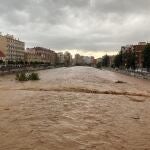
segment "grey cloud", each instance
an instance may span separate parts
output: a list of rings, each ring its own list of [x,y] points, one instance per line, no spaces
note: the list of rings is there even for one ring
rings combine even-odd
[[[107,49],[111,51],[114,50],[119,49],[122,44],[126,44],[134,42],[141,40],[148,41],[150,38],[149,24],[150,24],[149,14],[150,14],[150,0],[83,0],[26,0],[22,1],[18,0],[6,0],[4,1],[0,0],[0,15],[1,13],[0,22],[0,28],[3,30],[0,32],[9,32],[18,36],[26,42],[27,47],[36,45],[48,47],[54,49],[81,49],[86,51],[91,50],[95,51]]]

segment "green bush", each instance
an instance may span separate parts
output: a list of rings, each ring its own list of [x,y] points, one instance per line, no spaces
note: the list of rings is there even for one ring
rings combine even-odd
[[[21,81],[35,80],[39,80],[39,77],[38,73],[30,73],[20,72],[22,73],[17,73],[16,76],[16,80]]]
[[[28,79],[25,72],[20,72],[22,73],[17,73],[16,76],[16,80],[21,81],[27,81]]]
[[[31,73],[30,75],[29,73],[28,80],[39,80],[39,76],[38,73]]]

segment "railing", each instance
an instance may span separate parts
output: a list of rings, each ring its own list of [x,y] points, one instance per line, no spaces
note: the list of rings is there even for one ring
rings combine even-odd
[[[50,69],[54,66],[44,66],[40,65],[38,66],[19,66],[21,67],[17,66],[12,66],[14,67],[10,66],[12,67],[8,66],[2,67],[0,69],[0,75],[11,74],[23,71],[34,71],[41,70]]]
[[[145,79],[149,79],[150,81],[150,72],[142,71],[143,70],[139,71],[137,70],[125,69],[127,70],[123,69],[122,70],[120,69],[110,69],[113,71],[121,73],[132,76],[139,78]]]

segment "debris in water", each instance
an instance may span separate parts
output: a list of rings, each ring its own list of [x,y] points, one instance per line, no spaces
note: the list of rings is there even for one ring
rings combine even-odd
[[[126,82],[118,80],[119,81],[114,82],[117,83],[126,83]]]
[[[132,118],[136,120],[139,120],[141,118],[138,116],[133,116]]]

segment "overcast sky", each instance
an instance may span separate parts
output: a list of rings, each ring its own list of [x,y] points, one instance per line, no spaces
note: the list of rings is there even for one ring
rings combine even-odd
[[[79,52],[83,54],[87,54],[96,56],[108,52],[112,53],[120,49],[121,45],[136,43],[139,41],[150,41],[150,0],[0,0],[0,31],[5,34],[8,33],[13,34],[17,37],[26,42],[26,47],[39,46],[50,48],[56,50],[64,50],[68,49],[74,53]]]

